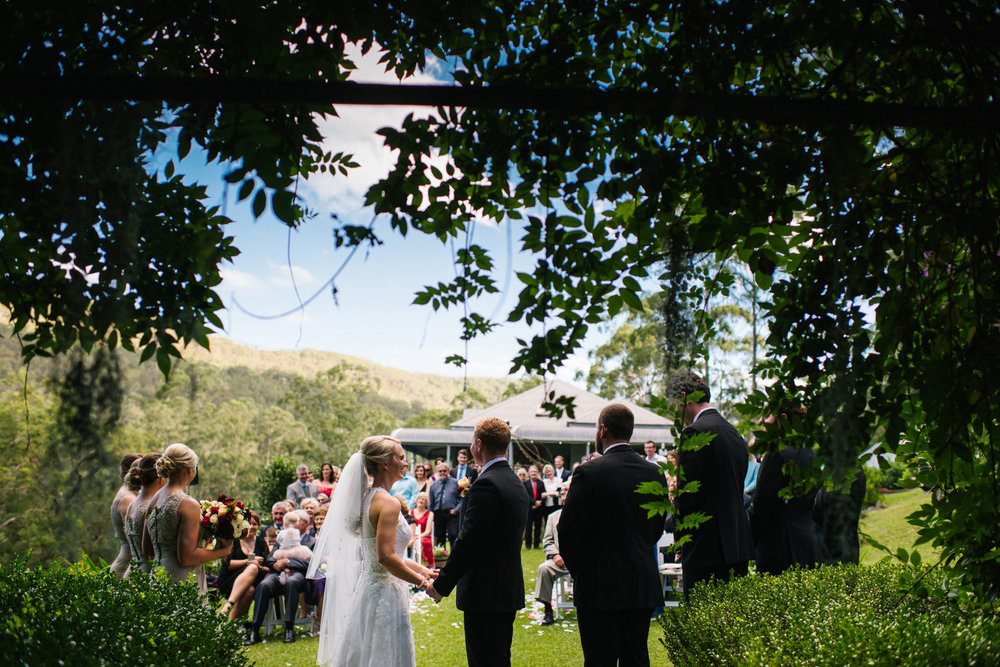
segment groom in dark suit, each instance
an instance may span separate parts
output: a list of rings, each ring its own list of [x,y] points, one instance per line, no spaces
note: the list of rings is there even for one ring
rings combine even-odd
[[[662,588],[656,561],[655,546],[663,531],[664,519],[660,514],[650,518],[641,505],[656,498],[636,493],[637,486],[643,482],[663,482],[663,475],[657,466],[645,461],[629,444],[634,425],[634,415],[624,404],[610,404],[601,411],[597,424],[596,445],[602,456],[576,467],[558,526],[561,554],[574,581],[574,601],[577,608],[581,642],[586,666],[649,665],[647,642],[652,611],[663,604]]]
[[[508,424],[497,418],[486,418],[476,425],[471,448],[472,454],[481,471],[465,497],[462,527],[446,564],[427,593],[437,601],[457,587],[456,607],[464,612],[464,626],[468,664],[472,666],[510,666],[513,625],[516,612],[524,606],[524,586],[520,555],[521,540],[528,515],[528,498],[523,486],[505,458],[511,436]]]

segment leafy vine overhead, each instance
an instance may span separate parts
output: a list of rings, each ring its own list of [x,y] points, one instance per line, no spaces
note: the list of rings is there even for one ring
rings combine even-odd
[[[328,104],[255,104],[129,95],[128,80],[241,80],[274,77],[319,83],[343,81],[353,65],[344,54],[346,42],[372,42],[375,35],[392,50],[393,64],[401,74],[414,72],[435,40],[437,29],[427,28],[423,41],[399,30],[406,18],[375,3],[340,11],[328,2],[139,4],[114,5],[85,0],[54,9],[37,3],[16,0],[0,5],[0,73],[8,84],[20,80],[34,95],[7,84],[0,96],[0,268],[0,297],[22,339],[24,359],[66,351],[77,343],[89,350],[96,342],[141,349],[143,361],[153,356],[166,373],[182,345],[194,341],[207,347],[209,326],[220,327],[219,267],[239,252],[224,227],[230,220],[206,196],[206,188],[184,175],[175,159],[159,168],[156,156],[185,157],[192,148],[204,151],[207,160],[225,166],[228,180],[258,218],[269,205],[279,220],[292,227],[303,221],[306,213],[295,195],[296,179],[321,171],[345,173],[354,164],[349,154],[324,152],[318,122],[335,110]],[[91,89],[70,91],[59,84],[61,80],[91,80]]]
[[[520,297],[507,319],[546,324],[514,357],[512,371],[552,372],[580,347],[589,328],[626,309],[641,310],[641,285],[651,277],[667,283],[688,268],[676,257],[713,256],[744,261],[767,298],[767,361],[758,368],[767,381],[748,401],[753,413],[793,400],[809,407],[810,418],[784,436],[818,448],[826,479],[841,485],[868,448],[910,459],[918,481],[935,491],[932,503],[916,520],[922,538],[942,547],[943,565],[953,567],[954,583],[987,597],[1000,593],[1000,457],[998,453],[1000,387],[994,370],[1000,354],[1000,134],[996,125],[929,129],[910,126],[903,117],[873,123],[848,114],[793,122],[751,121],[700,114],[577,113],[569,106],[560,110],[441,109],[437,118],[409,118],[400,129],[382,130],[387,144],[399,153],[394,171],[368,192],[368,201],[403,234],[416,232],[458,239],[479,216],[523,227],[519,248],[535,257],[534,270],[520,274]],[[474,42],[449,52],[460,62],[455,77],[458,86],[597,86],[602,90],[669,90],[708,97],[736,94],[791,100],[900,103],[925,108],[999,109],[1000,19],[994,3],[864,2],[855,7],[798,1],[779,3],[571,3],[518,3],[501,24],[485,24]],[[494,288],[485,251],[473,250],[457,258],[462,269],[453,282],[426,288],[417,299],[441,307]],[[699,286],[710,293],[727,290],[726,282],[706,276]],[[489,330],[490,322],[470,314],[467,329]],[[452,168],[438,170],[443,154]]]
[[[524,228],[519,247],[536,260],[507,319],[545,325],[513,358],[513,369],[550,373],[580,347],[589,328],[642,303],[641,286],[651,279],[666,283],[667,306],[697,284],[710,293],[726,290],[726,280],[688,280],[692,255],[743,261],[766,296],[768,388],[751,394],[752,411],[793,399],[809,407],[811,416],[786,435],[817,447],[827,476],[839,483],[869,445],[914,459],[919,481],[936,491],[928,510],[916,518],[922,538],[937,543],[958,584],[985,598],[1000,593],[1000,460],[997,449],[1000,391],[994,370],[1000,354],[1000,221],[1000,138],[997,127],[1000,18],[992,1],[871,0],[852,5],[806,2],[627,2],[356,3],[345,11],[327,2],[203,3],[108,9],[100,2],[77,2],[56,12],[22,0],[0,4],[2,75],[148,75],[252,81],[276,77],[315,83],[344,79],[343,39],[380,43],[397,73],[413,72],[429,53],[453,63],[456,88],[594,90],[603,93],[676,95],[699,103],[641,109],[543,104],[441,107],[434,118],[412,119],[382,134],[398,155],[394,170],[368,192],[367,200],[400,234],[421,233],[457,243],[480,216]],[[196,146],[224,165],[258,215],[268,204],[287,225],[302,222],[305,213],[294,197],[294,180],[319,170],[348,170],[351,156],[324,153],[316,123],[330,104],[126,101],[127,95],[74,99],[0,95],[0,260],[5,277],[0,296],[24,336],[26,356],[100,342],[140,347],[167,370],[180,340],[205,342],[206,326],[217,323],[219,264],[238,252],[223,229],[228,221],[172,163],[150,176],[148,157],[175,137],[181,154]],[[488,252],[464,243],[455,280],[425,289],[417,298],[443,307],[495,289]],[[489,331],[495,323],[471,310],[463,322],[466,337]],[[345,229],[338,239],[374,243],[372,235]]]

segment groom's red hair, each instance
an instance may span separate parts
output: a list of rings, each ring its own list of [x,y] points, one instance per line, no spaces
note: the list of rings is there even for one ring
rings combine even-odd
[[[491,453],[496,454],[505,452],[511,440],[511,433],[508,424],[500,418],[492,417],[484,419],[477,423],[474,433],[474,438],[479,439],[486,450]]]

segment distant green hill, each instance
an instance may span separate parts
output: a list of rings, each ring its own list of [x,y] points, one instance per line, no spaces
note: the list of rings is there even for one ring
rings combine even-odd
[[[218,369],[236,381],[233,386],[236,396],[247,394],[237,381],[252,376],[251,385],[265,380],[274,384],[270,393],[280,395],[288,385],[291,377],[313,378],[319,373],[344,362],[365,368],[378,385],[378,394],[388,399],[418,404],[425,409],[446,409],[454,397],[462,391],[463,378],[405,371],[378,364],[369,360],[334,352],[314,350],[263,350],[239,344],[220,336],[211,336],[211,352],[193,344],[183,351],[184,360],[175,367],[190,376],[192,367],[205,366]],[[154,363],[139,364],[137,355],[120,350],[127,373],[129,389],[145,395],[151,394],[162,379]],[[23,368],[17,339],[12,337],[9,325],[0,328],[0,371],[5,376]],[[489,403],[498,402],[512,378],[469,377],[469,387],[479,392]],[[31,375],[35,378],[46,378],[60,361],[38,358],[31,363]],[[239,372],[240,367],[249,372]]]
[[[224,337],[212,336],[210,352],[198,346],[189,346],[183,353],[188,363],[201,363],[220,368],[243,366],[251,370],[274,370],[310,378],[342,362],[364,367],[379,384],[378,394],[391,399],[411,401],[415,398],[426,408],[444,408],[462,389],[462,378],[423,373],[415,373],[384,366],[368,360],[335,352],[321,351],[313,349],[269,351],[238,344]],[[512,378],[469,377],[469,386],[478,391],[491,403],[498,401]]]

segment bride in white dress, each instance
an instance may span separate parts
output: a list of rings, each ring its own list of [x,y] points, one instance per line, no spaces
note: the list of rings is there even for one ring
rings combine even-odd
[[[374,436],[362,441],[361,451],[353,455],[344,469],[331,501],[331,507],[311,560],[307,576],[312,579],[327,578],[317,660],[318,665],[389,666],[415,665],[415,652],[409,610],[409,584],[427,589],[437,573],[404,556],[412,531],[401,515],[399,502],[387,490],[406,473],[407,463],[400,442],[387,436]]]

